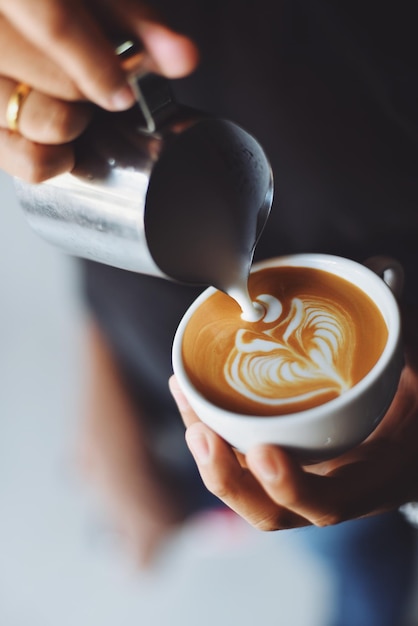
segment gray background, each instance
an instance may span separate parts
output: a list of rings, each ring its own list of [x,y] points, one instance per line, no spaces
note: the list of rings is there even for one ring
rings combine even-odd
[[[139,624],[146,626],[249,626],[266,623],[287,626],[323,626],[330,601],[331,583],[321,565],[304,552],[298,531],[265,534],[254,531],[244,523],[231,530],[215,521],[195,521],[173,537],[153,571],[146,573],[136,571],[109,528],[100,510],[96,507],[77,470],[75,443],[83,378],[83,334],[84,315],[78,296],[76,266],[72,260],[39,239],[30,230],[16,202],[11,179],[0,171],[0,497],[0,626],[128,626]],[[411,616],[417,614],[416,607],[411,607]]]

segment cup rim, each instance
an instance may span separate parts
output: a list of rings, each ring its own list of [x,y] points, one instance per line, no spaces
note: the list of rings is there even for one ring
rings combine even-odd
[[[280,420],[283,424],[289,421],[310,421],[315,418],[328,415],[332,411],[338,411],[361,395],[374,381],[378,379],[392,357],[396,353],[400,338],[401,325],[399,308],[395,296],[383,279],[366,266],[356,261],[335,255],[320,253],[301,253],[268,258],[254,263],[251,269],[251,273],[257,272],[270,267],[286,266],[303,267],[310,267],[333,273],[341,277],[340,273],[332,271],[333,267],[344,265],[356,275],[361,275],[379,290],[385,299],[386,315],[382,312],[381,307],[376,303],[383,317],[388,328],[388,338],[382,353],[377,362],[362,379],[341,395],[331,400],[305,410],[277,415],[261,415],[236,412],[224,408],[212,402],[193,386],[185,370],[182,357],[182,340],[185,329],[192,315],[207,298],[218,291],[215,287],[209,287],[202,292],[190,306],[182,317],[174,337],[172,353],[173,369],[182,389],[187,386],[187,395],[201,405],[209,407],[216,407],[220,419],[238,418],[245,419],[246,423],[265,421]],[[347,276],[341,276],[365,292],[365,290]],[[390,330],[386,317],[390,318]],[[311,265],[306,265],[309,260]]]

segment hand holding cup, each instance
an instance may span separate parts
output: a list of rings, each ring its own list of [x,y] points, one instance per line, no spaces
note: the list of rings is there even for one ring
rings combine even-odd
[[[170,379],[170,387],[186,426],[186,440],[207,488],[257,529],[268,531],[310,525],[325,526],[394,509],[405,503],[418,500],[418,334],[416,328],[417,310],[403,310],[403,333],[405,337],[405,362],[396,394],[385,416],[364,441],[340,455],[318,463],[305,465],[290,451],[276,445],[255,443],[249,447],[245,455],[239,452],[200,419],[193,409],[175,377]],[[397,262],[392,265],[384,259],[373,259],[371,265],[398,294],[402,281],[402,271]]]
[[[395,296],[382,279],[368,268],[347,259],[320,254],[305,254],[269,260],[255,266],[249,282],[250,295],[265,311],[259,322],[245,322],[236,303],[223,294],[212,289],[206,290],[187,312],[178,328],[173,347],[173,367],[179,386],[200,419],[238,450],[245,453],[256,444],[273,444],[282,446],[303,462],[316,462],[334,457],[359,444],[373,431],[388,409],[397,389],[403,362],[399,311]],[[390,271],[400,272],[395,262]]]

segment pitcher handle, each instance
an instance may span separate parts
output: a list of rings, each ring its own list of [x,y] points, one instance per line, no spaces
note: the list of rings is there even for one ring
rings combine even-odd
[[[169,80],[163,76],[149,72],[144,67],[143,62],[144,52],[141,44],[133,40],[124,40],[116,46],[115,52],[119,57],[128,77],[128,81],[132,89],[144,119],[145,125],[137,130],[151,134],[156,132],[161,124],[166,121],[176,107],[177,106],[173,96]]]

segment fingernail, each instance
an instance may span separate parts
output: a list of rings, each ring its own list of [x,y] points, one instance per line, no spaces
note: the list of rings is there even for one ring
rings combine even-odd
[[[201,432],[189,429],[186,433],[186,440],[189,448],[197,462],[202,463],[206,463],[209,459],[210,454],[210,450],[208,440],[206,436]]]
[[[129,85],[126,85],[111,95],[110,100],[110,105],[113,110],[117,111],[121,111],[126,110],[132,107],[135,102],[135,97],[131,88]]]
[[[280,472],[280,467],[273,450],[262,448],[255,450],[252,454],[251,465],[259,477],[265,480],[276,480]]]

